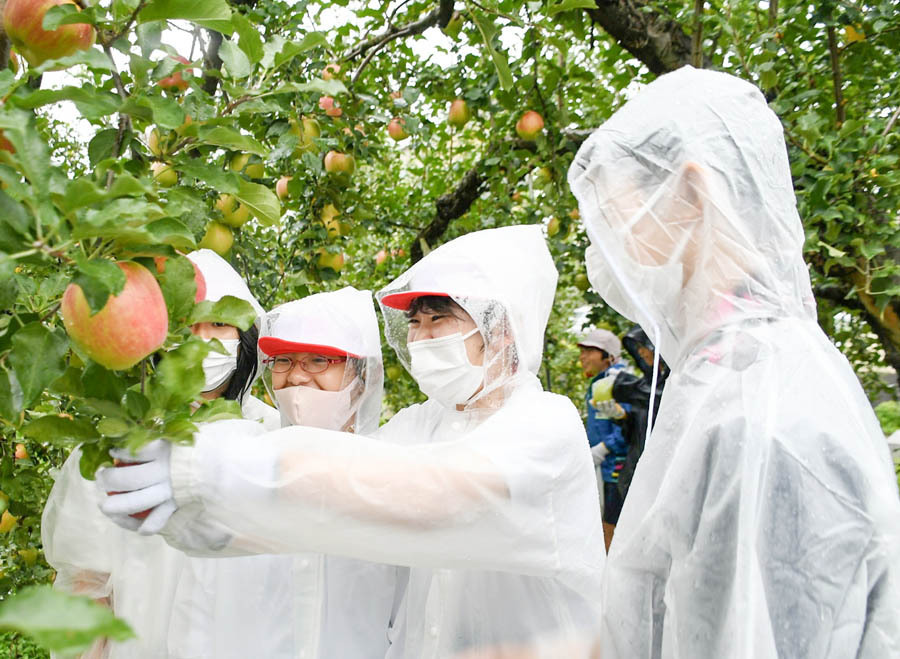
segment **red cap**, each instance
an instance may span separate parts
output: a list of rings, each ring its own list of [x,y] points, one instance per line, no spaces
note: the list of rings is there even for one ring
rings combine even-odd
[[[413,300],[419,297],[427,296],[450,297],[449,293],[441,292],[415,291],[408,291],[385,295],[379,301],[386,306],[396,309],[404,311],[408,310]]]
[[[258,348],[267,355],[272,356],[291,353],[310,353],[328,356],[344,356],[348,357],[359,358],[359,356],[332,346],[293,342],[270,336],[260,337],[258,341]]]

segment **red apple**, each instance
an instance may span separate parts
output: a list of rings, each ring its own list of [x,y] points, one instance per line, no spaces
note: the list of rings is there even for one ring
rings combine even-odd
[[[532,141],[543,131],[544,125],[544,121],[542,117],[539,113],[530,110],[524,113],[516,124],[515,128],[516,132],[521,139],[528,141]]]
[[[448,114],[448,124],[457,128],[461,128],[471,119],[471,113],[465,100],[461,99],[456,99],[451,104]]]
[[[381,249],[376,253],[375,258],[376,265],[379,266],[383,264],[389,257],[388,253],[385,249]]]
[[[182,71],[174,71],[171,75],[161,79],[157,83],[157,85],[163,88],[174,92],[186,90],[189,84],[182,76]],[[189,60],[181,56],[169,56],[186,66],[190,64]]]
[[[325,155],[324,162],[324,169],[330,174],[342,174],[351,175],[355,170],[355,157],[351,154],[346,154],[332,150]]]
[[[68,24],[51,31],[45,31],[42,26],[45,14],[52,7],[64,4],[76,4],[71,0],[7,0],[3,12],[3,23],[7,36],[18,51],[33,66],[37,66],[50,59],[57,59],[91,47],[95,39],[95,31],[92,25],[84,24]]]
[[[231,248],[234,241],[234,235],[230,228],[216,221],[211,221],[208,226],[204,236],[198,244],[198,247],[211,249],[220,255],[225,256]]]
[[[289,196],[288,183],[292,178],[291,176],[287,176],[283,176],[277,181],[275,191],[278,198],[283,200]]]
[[[321,96],[318,103],[320,108],[324,111],[327,116],[334,117],[338,117],[342,115],[342,109],[335,106],[335,101],[333,97],[329,96]]]
[[[387,129],[390,137],[396,141],[401,141],[409,136],[405,129],[405,121],[401,118],[395,117],[390,122]]]
[[[20,460],[28,459],[29,455],[26,448],[24,444],[18,442],[15,447],[14,458]]]
[[[196,286],[195,303],[205,300],[207,286],[206,285],[205,278],[198,266],[195,263],[191,262],[195,273],[194,277]],[[167,257],[163,256],[154,257],[154,262],[156,266],[157,273],[161,274],[165,272]]]
[[[118,295],[109,297],[104,307],[93,315],[81,287],[74,283],[69,285],[63,296],[61,307],[64,324],[71,340],[95,361],[108,369],[119,370],[128,368],[161,347],[166,338],[168,329],[168,314],[160,287],[153,275],[141,265],[131,262],[121,262],[117,264],[126,275],[126,284]]]

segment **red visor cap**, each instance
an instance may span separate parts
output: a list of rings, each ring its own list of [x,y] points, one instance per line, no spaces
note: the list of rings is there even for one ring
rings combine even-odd
[[[359,356],[342,349],[331,346],[314,344],[302,343],[289,341],[275,337],[267,336],[261,337],[258,341],[258,346],[261,351],[267,355],[273,356],[291,353],[308,353],[317,354],[325,356],[345,356],[359,359]]]
[[[409,291],[405,292],[395,293],[386,295],[380,299],[380,302],[386,306],[403,311],[407,311],[415,298],[426,296],[450,297],[449,293],[441,292],[415,291]]]

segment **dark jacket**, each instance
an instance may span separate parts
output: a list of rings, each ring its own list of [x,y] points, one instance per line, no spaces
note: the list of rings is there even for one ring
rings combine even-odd
[[[623,436],[628,447],[624,465],[619,475],[618,486],[623,498],[627,493],[638,461],[644,450],[648,420],[653,366],[642,359],[638,350],[641,345],[653,350],[654,346],[642,329],[635,325],[623,338],[622,343],[642,373],[640,377],[624,372],[617,376],[612,389],[613,398],[620,404],[630,405],[630,411],[622,423]],[[655,420],[669,368],[661,361],[661,370],[657,383],[653,416]]]

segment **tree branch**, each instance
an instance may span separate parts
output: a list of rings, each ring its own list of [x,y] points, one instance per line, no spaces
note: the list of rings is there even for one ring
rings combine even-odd
[[[453,0],[440,0],[439,6],[431,11],[419,20],[399,26],[391,25],[383,32],[362,42],[346,55],[345,59],[350,61],[364,55],[373,49],[380,50],[389,42],[398,38],[418,34],[435,25],[442,27],[446,26],[452,15],[454,5]],[[353,79],[357,79],[360,69],[372,58],[370,57],[360,65]]]
[[[840,67],[839,52],[834,26],[829,25],[827,28],[827,35],[831,62],[836,112],[836,123],[837,127],[842,126],[845,120],[845,115],[844,100],[842,90],[842,75]]]
[[[586,10],[590,18],[602,26],[622,47],[647,66],[652,73],[661,74],[674,70],[691,63],[692,41],[679,24],[667,16],[652,8],[654,4],[646,0],[596,0],[596,7]],[[703,66],[710,66],[709,60],[704,56],[702,60]]]
[[[465,214],[481,193],[486,179],[479,171],[481,163],[467,171],[454,190],[443,195],[436,200],[436,214],[434,220],[417,234],[410,248],[411,263],[415,263],[424,256],[423,243],[428,246],[434,245],[445,232],[453,220]]]
[[[204,51],[204,66],[206,70],[211,70],[220,71],[223,63],[219,55],[219,50],[223,40],[223,35],[219,32],[211,30],[207,30],[209,37],[209,42]],[[213,95],[218,87],[219,79],[217,76],[206,74],[201,88],[208,94]]]
[[[702,39],[703,39],[703,22],[702,22],[704,10],[705,0],[695,0],[694,9],[694,16],[692,40],[691,63],[696,68],[702,68],[703,64]]]

